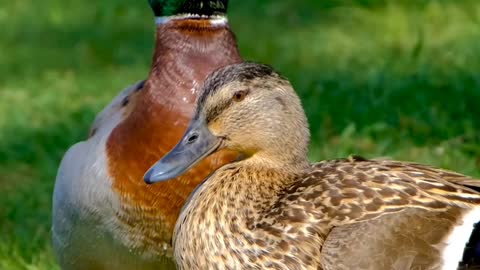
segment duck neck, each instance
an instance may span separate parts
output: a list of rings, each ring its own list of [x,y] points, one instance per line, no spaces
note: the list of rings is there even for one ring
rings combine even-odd
[[[294,182],[304,170],[292,171],[285,170],[278,167],[266,167],[264,163],[258,163],[248,160],[245,160],[227,165],[219,169],[210,177],[206,181],[199,189],[188,204],[184,212],[189,212],[193,210],[201,215],[200,217],[194,217],[194,220],[205,218],[207,219],[212,218],[209,222],[223,222],[227,223],[239,219],[248,223],[254,223],[263,217],[274,205],[277,201],[280,194]],[[210,213],[206,216],[200,213]]]
[[[262,209],[271,202],[272,204],[277,198],[279,193],[291,184],[302,171],[296,168],[292,171],[292,167],[266,166],[271,165],[257,159],[252,158],[239,162],[231,169],[227,166],[220,171],[220,176],[224,175],[220,181],[218,180],[220,177],[216,177],[214,184],[218,185],[218,188],[224,190],[226,197],[231,197],[227,199],[237,201],[237,207],[241,208],[248,206],[258,210]],[[233,194],[227,190],[235,190],[238,194]]]
[[[147,86],[148,98],[161,103],[169,103],[186,108],[185,115],[191,115],[198,90],[208,74],[218,68],[229,64],[242,62],[234,35],[229,26],[226,17],[220,18],[202,18],[198,19],[187,17],[176,17],[163,21],[157,21],[155,48]],[[191,106],[184,106],[185,103],[192,104]]]

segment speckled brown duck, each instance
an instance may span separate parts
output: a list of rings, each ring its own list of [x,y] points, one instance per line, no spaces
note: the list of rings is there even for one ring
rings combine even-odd
[[[299,99],[288,81],[280,76],[267,66],[251,63],[243,63],[229,66],[213,73],[206,81],[192,121],[185,135],[173,149],[146,173],[145,181],[149,183],[164,181],[182,174],[198,162],[221,149],[230,149],[242,153],[242,158],[221,167],[206,179],[191,196],[178,219],[174,235],[174,256],[179,269],[457,269],[458,265],[471,268],[476,259],[471,257],[473,241],[469,241],[475,224],[480,220],[480,182],[460,174],[419,164],[388,160],[370,160],[354,157],[311,164],[307,159],[309,136],[306,118]]]
[[[196,0],[149,0],[156,16],[156,35],[154,55],[148,79],[128,87],[97,116],[89,138],[71,147],[65,155],[59,169],[56,181],[53,201],[53,234],[54,248],[62,269],[116,269],[162,269],[164,255],[168,255],[174,224],[186,199],[194,188],[213,170],[231,159],[231,155],[221,153],[200,163],[188,173],[172,181],[154,186],[147,186],[143,180],[144,172],[156,161],[175,145],[185,131],[194,109],[194,103],[201,85],[208,74],[217,68],[241,61],[234,36],[229,26],[226,15],[227,0],[208,1]]]

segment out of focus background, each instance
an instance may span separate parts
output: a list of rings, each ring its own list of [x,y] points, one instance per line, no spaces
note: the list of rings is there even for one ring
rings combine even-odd
[[[229,8],[230,23],[237,36],[241,52],[246,59],[269,63],[290,79],[301,97],[309,118],[312,132],[311,160],[316,160],[342,157],[354,153],[370,158],[385,157],[426,163],[480,177],[480,1],[476,0],[329,0],[261,0],[231,0]],[[147,76],[150,66],[155,25],[147,1],[117,0],[93,1],[31,0],[27,1],[3,1],[0,7],[0,176],[0,269],[57,269],[50,245],[51,196],[57,167],[63,154],[70,145],[86,138],[89,126],[97,112],[126,86]]]

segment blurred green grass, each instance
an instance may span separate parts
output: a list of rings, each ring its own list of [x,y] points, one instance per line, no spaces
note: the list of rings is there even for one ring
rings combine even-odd
[[[299,1],[291,0],[241,1],[231,0],[229,18],[238,39],[241,51],[245,58],[272,64],[291,80],[302,98],[312,129],[311,160],[341,157],[353,153],[371,157],[383,156],[432,164],[480,177],[480,3],[476,0],[361,0]],[[50,209],[52,188],[57,167],[64,152],[71,144],[85,138],[94,115],[122,88],[146,76],[150,65],[153,43],[154,23],[146,1],[79,1],[46,0],[42,1],[7,1],[0,6],[0,24],[3,28],[0,41],[0,167],[0,269],[56,269],[50,245]]]

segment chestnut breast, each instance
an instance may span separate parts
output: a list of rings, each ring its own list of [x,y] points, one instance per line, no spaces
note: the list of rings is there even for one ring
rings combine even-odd
[[[143,89],[133,93],[126,103],[124,119],[111,133],[107,142],[108,169],[111,176],[113,189],[121,198],[121,208],[116,217],[135,234],[143,234],[143,245],[170,243],[173,229],[181,208],[191,192],[203,179],[215,169],[236,157],[234,153],[220,152],[207,159],[179,178],[157,185],[146,185],[143,180],[143,176],[150,166],[168,152],[183,135],[192,115],[197,92],[207,75],[217,68],[242,61],[237,48],[235,39],[227,24],[223,25],[213,25],[207,20],[176,20],[158,26],[156,36],[156,48],[149,77]]]

